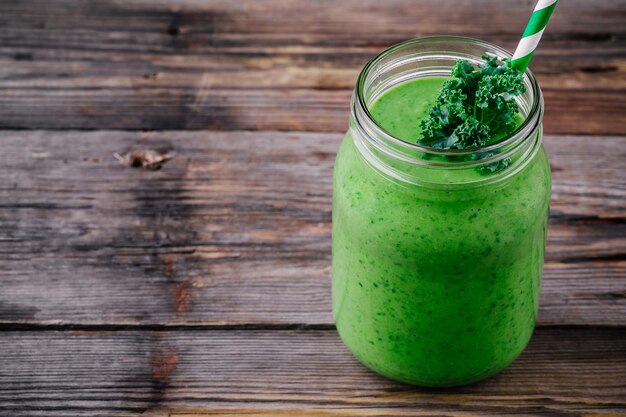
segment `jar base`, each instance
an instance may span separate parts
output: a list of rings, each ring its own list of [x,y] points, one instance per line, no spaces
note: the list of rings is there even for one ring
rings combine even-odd
[[[455,378],[448,375],[437,378],[426,378],[418,376],[407,376],[408,371],[404,370],[403,375],[390,369],[384,369],[380,366],[371,362],[354,351],[346,341],[342,338],[343,343],[354,357],[363,365],[372,371],[381,376],[393,381],[415,386],[429,388],[448,388],[465,386],[480,382],[490,378],[498,374],[507,368],[516,361],[526,348],[532,337],[532,332],[531,335],[520,350],[506,361],[498,364],[488,369],[481,370],[461,377]]]

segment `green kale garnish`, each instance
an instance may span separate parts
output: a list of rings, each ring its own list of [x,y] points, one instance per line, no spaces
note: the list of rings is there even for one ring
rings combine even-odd
[[[483,165],[477,168],[478,172],[483,175],[487,175],[499,172],[505,169],[510,165],[511,165],[512,161],[510,157],[506,157],[506,158],[498,160],[498,161]],[[493,153],[489,153],[489,156],[495,155]]]
[[[434,106],[430,111],[429,117],[421,121],[422,137],[418,144],[443,149],[463,149],[485,146],[492,138],[510,133],[516,126],[516,117],[520,111],[514,98],[525,92],[522,73],[511,65],[510,60],[482,55],[484,62],[475,68],[470,62],[458,59],[452,71],[453,78],[445,82]]]

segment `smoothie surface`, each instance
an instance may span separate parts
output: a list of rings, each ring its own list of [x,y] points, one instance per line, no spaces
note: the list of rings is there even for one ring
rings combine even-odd
[[[416,143],[421,137],[420,121],[428,116],[444,83],[449,78],[441,77],[419,78],[399,84],[383,94],[372,104],[369,110],[375,121],[390,134],[411,143]]]
[[[422,77],[401,83],[385,92],[372,103],[369,110],[374,120],[386,131],[392,135],[405,141],[414,144],[421,140],[421,133],[420,122],[424,119],[429,117],[429,113],[436,101],[443,84],[450,78],[444,77]],[[499,134],[490,139],[489,144],[493,144],[503,139],[507,135]],[[524,119],[522,115],[518,113],[517,126],[521,125]]]

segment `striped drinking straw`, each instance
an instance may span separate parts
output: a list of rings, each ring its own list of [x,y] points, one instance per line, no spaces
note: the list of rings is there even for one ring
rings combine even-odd
[[[512,58],[512,65],[523,73],[526,70],[543,33],[558,0],[539,0],[529,20],[525,30]]]

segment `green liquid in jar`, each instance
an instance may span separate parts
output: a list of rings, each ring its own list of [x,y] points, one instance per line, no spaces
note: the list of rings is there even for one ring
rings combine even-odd
[[[339,151],[335,165],[333,207],[333,310],[338,330],[344,342],[357,358],[370,368],[392,379],[425,386],[449,386],[467,384],[487,377],[503,369],[520,354],[530,339],[535,323],[544,253],[550,194],[550,172],[543,147],[521,171],[498,184],[454,189],[421,187],[388,179],[366,162],[348,132]],[[388,132],[411,143],[420,139],[419,120],[426,117],[445,79],[432,77],[408,81],[387,91],[370,106],[371,116]],[[473,169],[461,175],[481,175]]]

